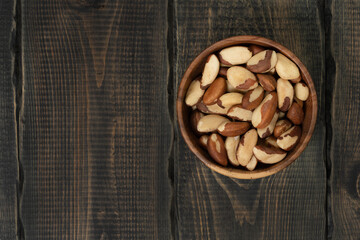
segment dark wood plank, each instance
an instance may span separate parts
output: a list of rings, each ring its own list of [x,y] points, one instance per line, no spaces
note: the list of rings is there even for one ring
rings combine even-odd
[[[360,72],[359,67],[360,61],[359,57],[360,45],[360,2],[347,0],[344,1],[336,0],[326,2],[332,16],[330,34],[331,44],[329,49],[330,53],[329,63],[332,68],[328,70],[333,74],[328,79],[331,88],[329,92],[329,103],[332,103],[330,111],[332,135],[329,156],[331,163],[331,176],[330,180],[331,198],[330,202],[332,215],[331,226],[329,234],[334,239],[359,239],[360,235],[360,144],[360,129],[359,125],[360,119]]]
[[[0,1],[0,50],[1,54],[0,61],[0,135],[0,239],[15,239],[17,234],[17,178],[18,174],[17,163],[17,154],[16,156],[17,146],[16,117],[16,99],[15,95],[17,82],[16,75],[14,71],[15,67],[15,59],[16,51],[15,47],[16,39],[16,24],[14,19],[15,9],[15,5],[13,0]]]
[[[24,103],[21,129],[23,137],[21,153],[25,177],[23,203],[21,211],[26,239],[169,239],[171,234],[170,219],[170,180],[168,176],[168,156],[171,140],[171,126],[168,115],[167,100],[167,74],[168,70],[166,41],[167,31],[166,20],[167,6],[165,1],[55,1],[22,1],[24,58]]]
[[[177,238],[184,239],[324,239],[326,234],[326,170],[324,162],[325,129],[323,101],[324,51],[324,35],[322,27],[323,6],[317,1],[288,1],[282,0],[260,1],[232,1],[228,0],[212,1],[198,1],[190,3],[187,1],[175,0],[176,52],[175,86],[177,86],[188,65],[201,50],[218,40],[235,35],[259,35],[275,40],[291,49],[303,62],[312,76],[318,93],[319,109],[316,129],[309,145],[298,160],[289,167],[277,174],[267,178],[248,181],[228,178],[211,171],[203,165],[188,149],[178,131],[176,131],[175,148],[175,185],[177,212]]]

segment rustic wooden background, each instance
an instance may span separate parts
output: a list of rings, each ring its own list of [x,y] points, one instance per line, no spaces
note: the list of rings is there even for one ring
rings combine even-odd
[[[0,239],[270,239],[335,239],[360,239],[360,5],[360,1],[344,0],[146,0],[85,0],[49,1],[1,0],[0,5],[0,73]],[[236,180],[215,173],[200,163],[185,145],[177,127],[174,106],[177,88],[183,74],[193,58],[209,45],[221,39],[237,35],[258,35],[275,40],[292,50],[305,64],[312,76],[317,90],[319,105],[317,125],[310,144],[298,160],[285,170],[267,178],[255,180]]]

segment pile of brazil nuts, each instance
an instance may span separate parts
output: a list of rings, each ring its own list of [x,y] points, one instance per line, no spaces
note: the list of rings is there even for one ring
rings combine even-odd
[[[243,167],[251,171],[255,169],[258,163],[273,164],[283,160],[289,151],[294,148],[299,141],[302,133],[301,125],[304,118],[303,106],[309,95],[309,88],[302,80],[300,72],[296,64],[279,52],[256,45],[248,46],[234,46],[223,49],[207,58],[202,75],[193,80],[189,86],[185,99],[185,103],[192,108],[189,121],[192,129],[199,138],[199,144],[208,151],[209,155],[220,165],[225,166],[229,163],[235,167]]]

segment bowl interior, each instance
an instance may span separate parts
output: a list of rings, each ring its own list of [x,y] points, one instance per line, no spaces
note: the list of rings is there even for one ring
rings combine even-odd
[[[316,121],[317,109],[317,100],[316,93],[313,82],[306,68],[298,58],[293,53],[283,46],[271,40],[265,38],[254,36],[236,36],[217,42],[206,49],[198,55],[190,65],[184,75],[179,86],[176,106],[178,122],[182,136],[192,152],[208,167],[219,173],[230,177],[242,179],[252,179],[264,177],[271,175],[287,167],[298,157],[308,144],[314,129]],[[249,171],[244,169],[234,167],[229,165],[225,167],[218,165],[200,145],[198,139],[191,130],[189,122],[189,115],[192,109],[183,102],[188,88],[192,80],[201,74],[203,68],[208,55],[218,51],[223,48],[236,45],[248,45],[250,44],[256,44],[282,53],[294,62],[299,68],[304,82],[308,85],[310,94],[304,105],[304,109],[305,115],[302,127],[302,135],[300,140],[296,147],[288,153],[285,159],[278,163],[272,165],[258,164],[257,168],[253,171]]]

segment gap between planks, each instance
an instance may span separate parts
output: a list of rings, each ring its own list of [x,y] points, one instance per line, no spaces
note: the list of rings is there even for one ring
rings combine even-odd
[[[22,127],[21,127],[23,104],[23,97],[24,85],[22,71],[22,37],[21,28],[22,30],[21,0],[15,0],[13,8],[13,24],[11,36],[12,67],[12,82],[14,90],[14,107],[15,113],[14,115],[16,127],[15,125],[16,137],[15,135],[16,143],[17,173],[16,194],[16,217],[15,215],[16,223],[16,233],[17,239],[25,239],[24,229],[21,216],[21,209],[24,180],[24,174],[22,166],[21,157]]]

